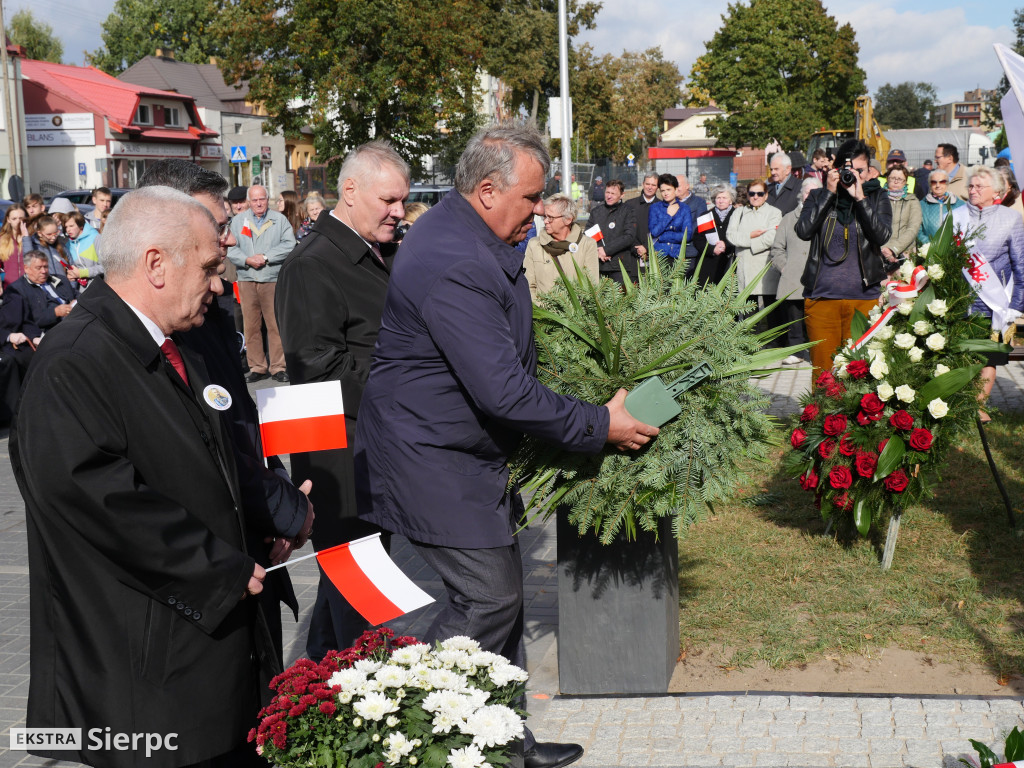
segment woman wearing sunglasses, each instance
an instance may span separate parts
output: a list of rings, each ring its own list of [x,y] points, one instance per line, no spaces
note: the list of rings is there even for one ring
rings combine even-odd
[[[768,262],[777,229],[782,219],[782,212],[767,203],[766,184],[762,181],[756,180],[749,183],[746,188],[748,204],[733,214],[727,227],[727,240],[735,246],[739,286],[741,290],[746,289]],[[774,301],[780,272],[773,269],[767,272],[752,289],[751,298],[758,302],[759,308]]]

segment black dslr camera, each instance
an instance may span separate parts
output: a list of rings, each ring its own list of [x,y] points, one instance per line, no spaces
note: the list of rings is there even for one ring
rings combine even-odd
[[[840,171],[839,180],[841,185],[848,188],[855,186],[857,178],[856,172],[852,168],[852,161],[848,160],[845,165]]]

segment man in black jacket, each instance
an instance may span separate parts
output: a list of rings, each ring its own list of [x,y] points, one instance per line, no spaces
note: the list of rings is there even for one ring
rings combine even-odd
[[[825,188],[812,191],[806,200],[796,227],[796,236],[811,242],[803,277],[806,323],[809,340],[821,342],[811,349],[811,361],[817,371],[831,369],[833,356],[850,334],[851,321],[856,310],[868,315],[879,295],[881,282],[896,264],[887,263],[880,250],[891,235],[892,211],[888,196],[876,180],[866,181],[870,162],[869,150],[863,141],[847,140],[838,150],[834,169],[828,171]]]
[[[633,210],[622,201],[624,186],[620,180],[612,179],[604,187],[604,202],[594,206],[590,213],[590,225],[596,224],[600,226],[603,237],[598,246],[599,268],[602,277],[610,277],[621,284],[624,280],[620,263],[624,266],[631,280],[636,282],[638,275],[637,262],[633,250],[636,228],[636,222]]]
[[[638,268],[647,260],[647,247],[649,236],[649,209],[651,204],[658,199],[658,173],[648,173],[643,180],[640,193],[637,197],[627,201],[626,205],[632,208],[636,225],[636,232],[634,242],[634,251],[636,255]]]

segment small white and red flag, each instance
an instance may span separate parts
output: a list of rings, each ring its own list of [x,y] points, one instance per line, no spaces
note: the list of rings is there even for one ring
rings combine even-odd
[[[715,229],[715,226],[712,213],[709,212],[697,218],[697,232],[704,233]]]
[[[433,598],[406,576],[391,559],[383,547],[378,533],[314,553],[267,569],[269,571],[315,556],[323,571],[351,605],[372,625],[378,625],[434,602]]]
[[[332,381],[257,390],[256,394],[264,456],[345,448],[348,444],[340,382]]]
[[[595,224],[589,228],[585,230],[585,235],[589,236],[594,240],[599,243],[603,240],[603,236],[604,237],[599,224]]]
[[[241,232],[242,235],[251,238],[253,237],[252,229],[251,224],[248,218],[246,218],[243,225]]]

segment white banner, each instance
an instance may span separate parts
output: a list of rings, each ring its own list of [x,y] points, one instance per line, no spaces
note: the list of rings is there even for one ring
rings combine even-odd
[[[114,156],[176,157],[192,158],[192,150],[190,146],[185,144],[134,142],[110,140],[110,154]]]
[[[25,114],[26,137],[28,146],[95,146],[94,117],[92,113],[39,113],[41,114]]]

